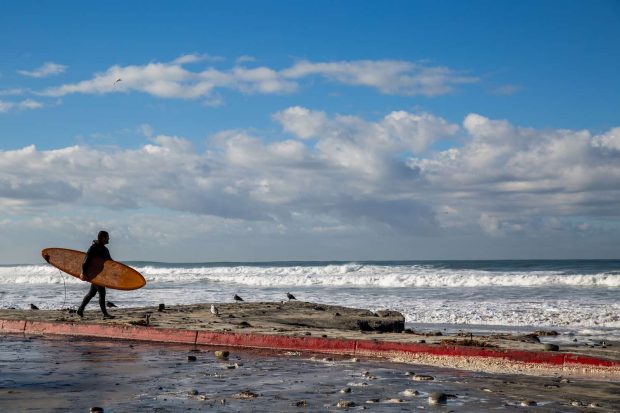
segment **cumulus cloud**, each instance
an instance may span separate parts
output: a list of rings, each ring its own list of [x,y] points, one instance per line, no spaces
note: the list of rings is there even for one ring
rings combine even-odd
[[[190,54],[181,56],[170,62],[151,62],[143,65],[113,66],[90,79],[49,88],[40,93],[49,96],[63,96],[76,93],[89,94],[122,93],[138,91],[162,98],[194,99],[207,97],[219,88],[232,89],[247,94],[283,94],[295,92],[299,87],[299,82],[308,77],[319,76],[334,82],[354,86],[362,86],[374,88],[385,94],[434,96],[449,93],[458,85],[478,82],[478,78],[461,74],[452,69],[439,66],[430,66],[404,61],[380,60],[375,61],[369,60],[314,63],[309,61],[301,61],[288,68],[280,70],[264,66],[249,68],[241,65],[254,59],[246,56],[240,57],[234,67],[223,70],[211,67],[197,71],[186,69],[184,65],[214,59],[210,56]],[[114,83],[119,77],[123,82]]]
[[[468,233],[478,231],[494,236],[526,231],[595,231],[601,226],[595,222],[613,222],[619,219],[620,181],[620,152],[616,148],[617,128],[595,137],[589,131],[527,129],[477,114],[467,115],[460,127],[432,114],[395,111],[375,120],[345,115],[331,115],[301,107],[292,107],[272,115],[287,136],[281,140],[266,139],[244,130],[224,130],[211,138],[206,151],[201,152],[183,137],[156,134],[149,126],[142,127],[151,142],[138,148],[113,150],[79,146],[43,151],[31,146],[12,151],[0,151],[0,207],[13,212],[50,205],[139,211],[152,208],[191,215],[214,217],[222,222],[256,224],[280,233],[290,231],[331,234],[356,228],[371,228],[373,233],[395,231],[409,235],[426,235],[448,231]],[[448,139],[458,136],[460,145],[447,150],[432,151],[432,143],[439,139]]]
[[[18,70],[17,73],[28,77],[38,78],[42,78],[57,75],[65,72],[68,66],[51,62],[47,62],[38,68],[30,71],[26,70]]]

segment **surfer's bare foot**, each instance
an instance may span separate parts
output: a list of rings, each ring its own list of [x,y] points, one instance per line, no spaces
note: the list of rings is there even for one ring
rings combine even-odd
[[[83,311],[82,309],[78,309],[76,312],[77,315],[81,317],[85,316],[84,315]]]
[[[103,317],[104,321],[106,319],[113,319],[116,317],[110,314],[104,314]]]

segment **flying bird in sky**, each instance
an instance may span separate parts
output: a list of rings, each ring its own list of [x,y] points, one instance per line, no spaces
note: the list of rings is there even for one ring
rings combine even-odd
[[[113,86],[122,81],[121,77],[120,79],[119,77],[113,84]]]

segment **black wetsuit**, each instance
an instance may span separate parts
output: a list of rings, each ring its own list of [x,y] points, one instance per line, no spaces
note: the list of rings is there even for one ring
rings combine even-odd
[[[97,241],[93,241],[93,243],[86,253],[86,256],[82,265],[82,273],[87,274],[93,257],[99,257],[105,260],[112,260],[108,249],[102,244]],[[78,314],[82,314],[89,301],[99,292],[99,303],[102,313],[107,316],[106,301],[105,302],[106,291],[105,287],[93,285],[92,283],[89,291],[84,298],[83,301],[78,310]]]

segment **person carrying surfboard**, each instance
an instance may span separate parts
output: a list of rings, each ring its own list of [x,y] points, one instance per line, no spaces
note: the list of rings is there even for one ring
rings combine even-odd
[[[100,231],[96,240],[92,244],[88,250],[82,265],[80,279],[88,282],[87,274],[89,274],[93,263],[93,258],[98,257],[104,260],[112,260],[109,250],[105,245],[109,243],[109,235],[107,231]],[[98,293],[99,295],[99,303],[104,319],[111,319],[115,316],[110,315],[106,308],[106,291],[105,287],[91,284],[89,292],[85,296],[81,304],[76,313],[81,317],[83,317],[85,308],[92,298]]]

